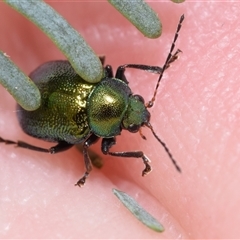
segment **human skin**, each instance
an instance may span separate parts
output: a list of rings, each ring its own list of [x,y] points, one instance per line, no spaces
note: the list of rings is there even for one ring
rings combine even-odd
[[[151,40],[144,37],[139,32],[108,4],[103,2],[85,3],[81,2],[71,3],[56,2],[50,4],[62,15],[81,33],[97,54],[106,56],[106,63],[113,65],[115,70],[120,64],[133,63],[162,66],[168,53],[180,16],[185,14],[185,20],[176,45],[183,52],[178,60],[172,64],[163,77],[154,106],[150,111],[152,115],[151,122],[156,132],[167,145],[183,171],[181,175],[176,171],[165,151],[146,127],[142,130],[148,141],[143,140],[139,135],[126,132],[117,137],[117,144],[112,150],[117,151],[142,150],[151,160],[153,171],[142,179],[141,172],[144,167],[140,159],[115,158],[101,155],[104,160],[104,167],[100,170],[94,168],[83,188],[73,187],[84,172],[83,157],[76,148],[54,155],[31,151],[0,144],[0,208],[0,238],[199,238],[240,238],[240,203],[239,185],[240,181],[240,132],[237,121],[240,116],[239,71],[240,34],[239,27],[239,19],[240,9],[237,3],[220,3],[192,2],[180,4],[155,2],[150,4],[159,15],[163,25],[163,33],[159,39]],[[65,58],[60,52],[39,29],[4,3],[0,3],[0,49],[8,54],[15,63],[27,74],[46,61]],[[0,86],[0,136],[11,140],[22,140],[38,146],[49,147],[53,145],[30,137],[23,133],[18,124],[15,112],[15,100]],[[112,187],[121,190],[132,196],[147,210],[165,226],[165,232],[157,233],[147,228],[135,219],[112,193]],[[147,102],[151,98],[158,76],[134,70],[127,77],[135,94],[141,94]],[[100,142],[91,148],[100,154]]]

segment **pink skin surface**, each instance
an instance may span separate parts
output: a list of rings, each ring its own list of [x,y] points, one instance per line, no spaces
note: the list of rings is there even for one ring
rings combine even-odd
[[[117,138],[117,145],[112,149],[116,151],[141,150],[152,160],[153,171],[143,179],[140,174],[144,166],[140,159],[127,159],[104,156],[104,167],[100,170],[94,169],[83,188],[74,187],[74,183],[81,177],[84,171],[83,157],[75,147],[61,154],[51,155],[17,148],[0,144],[0,208],[0,238],[194,238],[240,238],[240,189],[240,135],[239,120],[240,116],[239,69],[240,40],[239,21],[240,9],[237,3],[225,3],[187,2],[179,5],[171,2],[156,2],[151,4],[160,17],[163,25],[163,33],[159,39],[152,40],[144,37],[106,2],[79,2],[55,2],[50,4],[71,23],[81,33],[97,54],[106,56],[106,63],[115,67],[127,63],[137,63],[162,66],[168,53],[180,16],[185,13],[185,20],[176,45],[183,51],[179,58],[166,72],[161,83],[154,107],[150,110],[152,115],[151,122],[156,132],[167,145],[182,168],[182,175],[177,172],[163,149],[148,129],[142,129],[148,140],[145,142],[139,135],[125,132]],[[64,59],[63,55],[39,29],[4,3],[0,3],[0,49],[7,53],[11,58],[24,72],[29,73],[42,63],[49,60]],[[40,146],[49,147],[53,145],[30,137],[23,133],[18,124],[15,112],[15,102],[3,87],[0,87],[0,136],[11,140],[22,140]],[[112,193],[112,187],[126,192],[132,196],[164,225],[165,233],[157,233],[145,227],[133,217]],[[158,77],[152,74],[136,71],[129,72],[128,79],[134,92],[143,95],[146,101],[150,100]],[[91,148],[100,154],[100,142]]]

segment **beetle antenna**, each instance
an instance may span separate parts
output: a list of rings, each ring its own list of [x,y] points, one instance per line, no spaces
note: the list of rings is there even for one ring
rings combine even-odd
[[[183,14],[180,18],[177,29],[175,34],[174,39],[171,46],[168,56],[163,67],[161,72],[155,89],[154,94],[151,100],[147,103],[146,107],[149,108],[153,106],[156,96],[160,81],[161,81],[164,72],[169,66],[169,64],[175,60],[176,60],[177,56],[178,53],[182,51],[181,50],[177,50],[175,54],[173,56],[172,53],[175,47],[175,43],[178,37],[179,32],[182,26],[182,23],[184,19],[184,15]]]
[[[149,121],[146,125],[149,129],[150,128],[153,134],[158,141],[163,147],[167,153],[172,162],[177,170],[178,171],[181,173],[181,169],[178,165],[176,161],[173,157],[170,151],[164,142],[158,137],[153,129],[152,125],[151,125]]]

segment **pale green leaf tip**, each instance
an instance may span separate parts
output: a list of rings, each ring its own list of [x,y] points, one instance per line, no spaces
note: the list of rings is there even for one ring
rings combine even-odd
[[[24,109],[31,111],[35,110],[39,107],[41,102],[41,98],[39,90],[35,84],[12,62],[7,54],[4,53],[0,51],[0,64],[1,68],[0,75],[0,82],[3,86]]]
[[[172,2],[177,3],[182,3],[186,0],[171,0]]]
[[[132,23],[143,35],[149,38],[157,38],[161,35],[162,31],[162,26],[157,14],[156,14],[148,4],[143,1],[131,1],[121,0],[123,1],[115,0],[108,0],[109,3],[114,7]]]
[[[103,77],[104,72],[103,71],[103,67],[101,62],[100,61],[98,56],[93,53],[92,52],[92,56],[88,55],[88,56],[85,61],[84,58],[84,56],[82,56],[83,62],[86,61],[85,68],[83,69],[79,67],[76,63],[72,61],[71,57],[67,58],[69,59],[69,61],[76,72],[86,81],[90,83],[95,83],[100,82]]]
[[[165,230],[163,226],[151,215],[145,210],[131,197],[127,194],[123,192],[116,189],[112,189],[112,190],[114,194],[122,203],[136,218],[149,228],[157,232],[162,232]]]
[[[28,111],[33,111],[39,108],[41,104],[41,97],[40,93],[38,89],[36,91],[35,86],[36,86],[34,83],[34,88],[28,84],[25,83],[25,87],[26,91],[22,94],[20,98],[17,98],[12,94],[17,103],[24,109]],[[23,100],[24,93],[25,95],[24,99]],[[34,94],[33,92],[34,90]],[[26,93],[27,91],[27,95]],[[32,94],[29,94],[30,93]]]

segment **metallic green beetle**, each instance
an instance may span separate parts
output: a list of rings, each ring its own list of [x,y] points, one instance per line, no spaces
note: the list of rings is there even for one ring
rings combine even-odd
[[[155,133],[150,123],[150,112],[146,109],[153,106],[159,84],[164,72],[177,57],[180,50],[178,50],[172,55],[175,45],[184,17],[183,15],[179,22],[172,46],[163,68],[152,66],[129,64],[118,67],[115,77],[113,75],[112,69],[109,65],[105,67],[105,75],[99,83],[89,83],[83,80],[74,70],[68,61],[63,60],[48,62],[42,65],[30,74],[30,77],[38,87],[41,93],[41,104],[40,108],[34,111],[26,111],[18,105],[18,116],[19,122],[24,132],[31,136],[48,141],[59,143],[49,149],[39,147],[20,141],[16,142],[0,138],[0,142],[4,142],[10,144],[15,144],[20,147],[42,152],[47,152],[52,154],[67,150],[76,144],[83,142],[83,154],[86,168],[86,172],[75,185],[83,186],[92,168],[91,160],[88,154],[88,148],[100,138],[102,138],[102,152],[113,156],[141,158],[145,164],[145,168],[142,173],[143,176],[151,171],[149,160],[142,151],[122,152],[110,152],[110,148],[116,143],[116,136],[120,134],[123,129],[133,133],[138,132],[142,126],[146,126],[151,129],[152,133],[164,148],[178,171],[181,171],[168,148],[166,146]],[[160,74],[158,81],[152,100],[148,103],[144,104],[144,99],[138,95],[134,95],[128,85],[128,82],[124,74],[126,68],[134,68]]]

